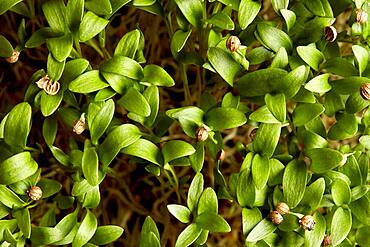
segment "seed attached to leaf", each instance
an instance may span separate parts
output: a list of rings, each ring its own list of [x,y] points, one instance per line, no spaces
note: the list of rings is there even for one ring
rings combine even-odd
[[[252,140],[254,140],[256,136],[258,128],[254,128],[250,133],[249,136]]]
[[[288,214],[290,212],[290,208],[289,207],[286,203],[282,202],[280,202],[276,205],[276,209],[275,207],[276,211],[278,211],[281,215]]]
[[[324,31],[325,37],[325,39],[330,42],[334,42],[336,40],[337,36],[337,32],[335,28],[336,27],[331,26],[327,26],[327,28],[326,26]]]
[[[48,75],[46,75],[40,79],[36,82],[37,86],[41,89],[45,89],[44,88],[50,79]]]
[[[32,186],[27,192],[30,199],[34,200],[35,201],[40,200],[42,197],[43,193],[40,187],[36,186]]]
[[[316,223],[313,216],[309,215],[307,215],[303,217],[299,220],[299,223],[303,229],[310,231],[313,230]]]
[[[331,245],[332,239],[331,241],[331,236],[329,235],[325,235],[324,239],[323,240],[323,246],[327,246]]]
[[[202,127],[200,127],[196,132],[196,137],[198,141],[203,141],[207,140],[208,136],[208,130],[206,128]]]
[[[282,216],[279,212],[275,210],[275,211],[270,212],[269,217],[272,223],[276,225],[278,225],[283,222],[284,218]]]
[[[56,80],[53,84],[52,80],[49,80],[44,87],[44,90],[47,94],[52,95],[56,95],[59,91],[60,87],[60,83],[57,81]]]
[[[356,22],[360,23],[361,24],[365,24],[363,23],[367,22],[368,16],[367,12],[361,9],[357,9],[356,12]]]
[[[360,94],[364,100],[370,100],[370,83],[365,83],[361,85],[360,90]]]
[[[13,52],[11,56],[7,58],[4,59],[9,63],[16,63],[18,60],[20,53],[19,51],[15,50],[13,50]]]
[[[222,149],[217,153],[217,160],[222,161],[224,160],[226,156],[226,152]]]
[[[78,135],[80,135],[86,128],[84,113],[82,114],[81,115],[80,119],[74,122],[73,125],[73,132],[74,132]]]
[[[227,47],[231,52],[235,52],[236,51],[240,48],[241,44],[241,43],[238,37],[236,36],[230,36],[227,41],[226,44]]]

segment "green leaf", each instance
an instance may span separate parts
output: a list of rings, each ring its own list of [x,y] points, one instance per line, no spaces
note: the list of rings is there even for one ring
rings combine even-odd
[[[82,169],[84,176],[89,183],[93,186],[95,186],[99,184],[99,162],[97,153],[95,149],[96,148],[90,147],[92,148],[86,148],[85,146],[85,148],[82,159]]]
[[[138,140],[126,147],[122,149],[123,153],[139,157],[159,166],[162,166],[163,162],[163,157],[159,149],[156,145],[149,141],[144,139],[138,139]]]
[[[266,47],[276,52],[281,48],[279,47],[284,47],[287,51],[291,51],[293,46],[292,41],[288,35],[280,29],[276,28],[264,23],[261,23],[257,25],[257,31],[259,36],[263,42],[263,45],[268,46]]]
[[[365,136],[361,136],[359,139],[359,141],[366,149],[370,149],[370,135],[363,135]]]
[[[289,61],[288,59],[288,55],[285,48],[283,47],[282,46],[276,54],[271,64],[271,68],[284,68],[288,65]]]
[[[317,93],[325,93],[331,90],[331,86],[328,81],[330,75],[329,73],[325,73],[315,77],[308,82],[305,86],[306,89],[312,92]]]
[[[247,120],[244,114],[240,111],[236,109],[232,108],[231,108],[217,107],[219,108],[214,108],[206,113],[205,118],[205,122],[212,130],[216,131],[224,129],[236,128],[246,123]],[[219,119],[223,119],[223,121],[219,121]]]
[[[208,51],[208,55],[207,55],[210,62],[213,67],[217,72],[229,85],[233,86],[234,78],[237,73],[241,70],[241,65],[233,59],[229,52],[217,47],[211,47]],[[227,70],[224,68],[228,68]]]
[[[264,156],[271,157],[273,154],[279,141],[281,129],[281,125],[279,124],[264,124],[264,123],[259,126],[254,142],[253,140],[253,148],[255,152],[259,152],[260,154]]]
[[[53,30],[56,31],[64,32],[66,28],[66,23],[65,19],[66,11],[66,7],[64,4],[63,0],[51,0],[43,3],[42,8],[45,17],[48,23]]]
[[[132,112],[141,116],[147,117],[150,116],[151,112],[150,106],[145,98],[138,90],[134,88],[130,88],[124,96],[117,102],[118,104],[123,106],[124,108],[130,112]]]
[[[100,160],[104,166],[108,166],[122,148],[126,147],[136,142],[142,135],[139,129],[135,125],[129,124],[123,124],[113,129],[108,135],[103,142],[98,148],[98,154]]]
[[[4,126],[4,139],[7,144],[13,147],[16,147],[22,149],[26,146],[28,134],[29,134],[31,125],[31,119],[32,111],[31,107],[28,103],[24,102],[16,105],[12,109],[8,114],[7,119]]]
[[[196,217],[195,219],[195,223],[203,229],[209,230],[211,232],[228,232],[232,231],[227,221],[216,213],[204,212]]]
[[[343,95],[347,95],[359,92],[360,88],[363,83],[370,83],[370,79],[365,77],[351,76],[342,79],[331,81],[331,84],[333,88],[332,91],[339,94]]]
[[[344,204],[349,204],[351,200],[351,191],[349,185],[344,181],[340,179],[339,179],[337,180],[336,180],[332,183],[331,192],[333,199],[334,203],[339,206],[343,205]]]
[[[97,220],[94,214],[87,209],[87,212],[84,218],[79,227],[75,237],[72,243],[72,247],[80,247],[86,244],[93,236],[94,235],[97,228]]]
[[[247,209],[249,208],[243,208],[242,211],[242,226],[243,234],[246,238],[246,236],[262,219],[262,215],[259,209],[257,208]]]
[[[160,101],[159,97],[159,90],[157,86],[153,85],[151,86],[150,86],[144,91],[143,95],[146,99],[150,107],[151,111],[150,116],[146,117],[144,121],[144,125],[150,128],[154,126],[158,114]]]
[[[369,102],[361,97],[360,93],[354,93],[349,96],[345,104],[345,108],[347,113],[351,113],[353,114],[358,112],[369,106]]]
[[[340,165],[344,164],[346,158],[343,155],[343,154],[337,151],[330,148],[319,148],[315,149],[311,149],[306,151],[307,156],[311,159],[311,170],[315,173],[323,173],[328,171]]]
[[[109,99],[110,99],[116,95],[116,92],[110,88],[106,88],[99,90],[97,94],[96,95],[95,94],[94,101],[98,102],[96,101],[105,101]]]
[[[68,166],[70,163],[69,156],[63,152],[60,148],[53,146],[49,146],[50,150],[57,161],[66,166]]]
[[[0,57],[9,57],[11,56],[13,52],[13,48],[10,42],[2,35],[0,35]],[[1,12],[1,4],[3,3],[0,3],[0,10]]]
[[[199,0],[175,0],[176,3],[182,13],[188,21],[191,24],[195,27],[199,29],[200,29],[202,25],[203,15],[203,9],[202,2]]]
[[[345,77],[354,76],[358,75],[358,71],[357,70],[351,62],[344,58],[340,57],[334,57],[330,59],[328,59],[323,65],[322,63],[322,68],[326,70],[327,72]]]
[[[34,48],[39,46],[43,44],[46,40],[50,38],[59,37],[63,35],[63,32],[54,30],[52,28],[48,27],[42,27],[31,35],[31,36],[25,44],[25,47],[28,48]]]
[[[200,197],[197,209],[197,214],[199,215],[205,212],[218,214],[218,201],[217,196],[215,192],[212,188],[209,187],[205,189]]]
[[[282,183],[283,171],[285,167],[279,160],[275,159],[270,159],[269,162],[270,168],[270,172],[268,180],[268,185],[271,186],[277,185]]]
[[[62,186],[60,183],[55,180],[44,178],[42,178],[37,184],[42,190],[43,193],[42,198],[47,198],[57,193],[61,190]]]
[[[281,84],[280,81],[287,75],[287,71],[277,68],[269,68],[265,69],[260,69],[244,75],[238,81],[235,86],[238,90],[242,96],[251,97],[257,96],[261,96],[271,92],[280,92],[279,85]],[[220,69],[224,69],[228,65],[223,65]]]
[[[332,245],[335,246],[339,245],[347,236],[351,229],[352,225],[352,218],[351,213],[349,209],[344,209],[340,207],[334,212],[333,218],[331,224],[331,231]]]
[[[121,38],[116,47],[114,52],[114,56],[121,56],[128,57],[132,59],[134,59],[137,51],[139,47],[140,37],[140,31],[136,29],[127,33]]]
[[[283,193],[287,203],[291,208],[295,208],[303,198],[306,187],[307,173],[307,169],[305,163],[297,160],[293,160],[286,166],[283,177]]]
[[[66,11],[66,19],[68,22],[70,29],[75,33],[78,31],[82,18],[84,11],[84,5],[85,1],[83,0],[76,0],[74,1],[68,1]]]
[[[49,50],[52,54],[55,59],[60,62],[64,61],[70,54],[72,50],[73,40],[72,34],[68,33],[63,36],[54,38],[47,39],[47,45]]]
[[[194,144],[194,147],[196,151],[191,155],[189,156],[189,160],[194,171],[197,173],[201,171],[203,167],[204,159],[205,155],[204,142],[198,142]]]
[[[143,70],[144,78],[140,81],[145,82],[147,82],[153,85],[171,87],[175,85],[175,83],[171,76],[161,67],[157,65],[151,64],[150,65],[146,65]]]
[[[42,115],[46,117],[52,115],[58,108],[63,99],[63,95],[62,91],[60,91],[55,95],[48,95],[47,93],[43,92],[42,91],[40,104]]]
[[[251,65],[255,65],[263,63],[263,62],[271,60],[274,54],[274,53],[262,46],[250,50],[252,51],[246,54],[246,58],[249,60]]]
[[[271,222],[266,219],[263,219],[253,228],[251,232],[247,235],[246,242],[256,242],[264,238],[275,231],[277,227]]]
[[[285,94],[286,98],[291,98],[295,96],[299,91],[303,83],[307,80],[308,74],[309,73],[305,73],[309,70],[303,65],[302,65],[289,72],[289,74],[285,75],[282,81],[282,85],[280,85],[280,89],[279,91]]]
[[[91,139],[94,144],[98,144],[98,139],[103,135],[112,120],[115,110],[115,106],[114,102],[111,98],[110,100],[106,101],[100,109],[93,119],[88,119],[90,120],[89,124]]]
[[[2,2],[1,0],[0,7],[0,15],[4,14],[7,11],[17,4],[23,0],[3,0]],[[1,48],[1,44],[0,46]]]
[[[365,227],[358,228],[356,232],[356,242],[361,246],[366,246],[370,241],[370,236],[369,234],[370,230],[370,226],[363,226]]]
[[[84,16],[80,25],[79,30],[79,37],[80,41],[84,42],[89,40],[91,39],[99,33],[106,27],[109,22],[109,21],[96,15],[92,12],[88,11]]]
[[[275,94],[277,95],[266,94],[265,97],[265,101],[268,108],[275,118],[281,122],[285,122],[286,114],[286,106],[285,95],[283,94]]]
[[[352,45],[352,49],[357,62],[358,64],[360,77],[366,68],[368,63],[368,59],[369,55],[367,49],[359,45]]]
[[[84,73],[80,75],[69,84],[69,88],[72,92],[81,93],[85,93],[83,94],[89,93],[108,87],[109,85],[100,75],[98,70],[93,70]]]
[[[122,234],[124,230],[122,227],[113,225],[104,225],[106,226],[101,226],[97,228],[95,233],[91,240],[89,242],[96,245],[105,245],[113,242],[117,240]]]
[[[1,163],[0,166],[1,173],[0,174],[0,184],[8,185],[9,184],[15,183],[24,179],[30,176],[36,172],[38,168],[38,164],[34,161],[29,152],[23,152],[12,156]]]
[[[140,236],[140,247],[160,247],[160,243],[159,242],[160,236],[156,225],[152,218],[149,216],[147,216],[142,227],[141,233]]]
[[[275,118],[266,105],[264,105],[253,112],[249,115],[249,119],[257,122],[273,124],[280,124],[281,122]]]
[[[19,208],[23,207],[25,202],[16,195],[13,191],[9,189],[4,185],[0,185],[0,201],[1,203],[9,208]]]
[[[369,188],[365,185],[358,185],[360,186],[353,187],[351,190],[351,201],[355,201],[361,198],[365,195],[366,195],[369,190]]]
[[[293,11],[286,9],[280,9],[280,12],[284,19],[286,24],[288,33],[292,28],[294,25],[296,21],[296,15]]]
[[[249,24],[253,21],[259,12],[261,8],[261,4],[259,1],[247,0],[241,0],[240,5],[239,3],[238,18],[239,24],[240,26],[243,30],[247,28]]]
[[[187,198],[187,205],[188,207],[191,212],[195,212],[197,209],[199,199],[203,191],[204,181],[203,177],[201,173],[197,173],[193,179],[190,185]]]
[[[24,209],[20,209],[13,212],[13,216],[16,218],[19,229],[20,229],[26,238],[30,238],[31,234],[31,223],[30,214],[28,208],[22,208]]]
[[[318,207],[322,199],[325,189],[325,182],[324,178],[321,177],[307,187],[304,194],[301,204],[310,206],[311,210],[316,210]]]
[[[167,142],[163,145],[162,152],[165,164],[168,163],[173,160],[177,159],[181,157],[189,156],[195,152],[195,150],[192,145],[184,141],[178,140],[172,140],[168,142]]]
[[[112,8],[111,4],[109,0],[87,0],[85,4],[86,8],[91,11],[98,15],[105,15],[112,14]]]
[[[316,71],[319,71],[319,67],[322,63],[324,60],[324,55],[317,49],[311,46],[298,46],[297,49],[298,54],[302,59],[304,61],[312,68]]]
[[[305,239],[305,244],[308,246],[321,246],[323,240],[325,236],[326,228],[326,223],[325,219],[319,212],[315,212],[315,213],[313,216],[316,224],[315,225],[314,229],[310,231],[306,231],[304,235]]]
[[[321,104],[317,103],[312,104],[308,103],[304,103],[297,105],[293,112],[293,123],[296,127],[301,126],[302,126],[318,116],[322,113],[323,113],[325,109],[324,108]]]
[[[226,14],[222,12],[220,12],[215,14],[214,14],[208,19],[207,20],[208,23],[213,25],[224,30],[234,30],[235,27],[233,22],[229,15]]]
[[[328,138],[332,139],[333,140],[341,140],[352,137],[357,133],[358,127],[358,125],[355,114],[344,114],[344,115],[337,117],[337,121],[330,129],[328,133]]]
[[[47,61],[47,69],[49,77],[54,81],[58,81],[60,78],[63,72],[65,65],[65,61],[60,62],[55,59],[52,55],[50,52]]]
[[[198,238],[202,231],[201,227],[196,224],[197,223],[193,223],[189,225],[180,233],[180,234],[177,239],[175,245],[175,247],[185,247],[189,246]]]
[[[32,227],[31,236],[31,240],[33,244],[37,246],[42,245],[49,245],[55,242],[59,241],[64,237],[62,232],[59,229],[51,227]]]
[[[136,80],[140,80],[143,78],[144,74],[143,75],[143,70],[139,63],[132,59],[128,57],[120,56],[115,56],[109,60],[102,66],[100,70],[106,73],[112,73],[128,77],[129,78]],[[121,69],[124,68],[126,69]]]
[[[87,69],[89,65],[89,61],[85,59],[81,58],[72,60],[66,62],[64,70],[61,79],[60,77],[60,81],[62,84],[62,88],[67,87],[70,82],[75,79],[79,76]]]
[[[256,194],[255,188],[251,174],[249,169],[245,169],[240,172],[237,183],[237,189],[236,193],[237,197],[237,200],[241,207],[245,207],[246,206],[251,207],[254,205]]]
[[[276,13],[279,13],[279,10],[283,9],[287,9],[289,4],[289,0],[273,0],[271,1],[272,5],[272,6]]]
[[[269,160],[266,156],[261,156],[257,153],[253,158],[252,165],[252,175],[254,183],[257,189],[262,189],[266,184],[268,180],[270,171]]]
[[[185,223],[189,223],[191,219],[191,211],[186,207],[181,205],[175,204],[168,204],[167,207],[170,213],[181,222],[187,224]]]
[[[191,28],[189,31],[184,31],[180,29],[173,34],[171,41],[171,45],[170,45],[172,53],[175,54],[181,51],[184,47],[192,32]]]
[[[317,133],[311,131],[303,130],[302,137],[303,143],[305,150],[311,149],[314,148],[324,148],[328,146],[328,141]]]

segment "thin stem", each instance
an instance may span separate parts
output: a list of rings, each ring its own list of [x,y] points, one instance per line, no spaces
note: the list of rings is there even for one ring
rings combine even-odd
[[[77,37],[74,37],[74,42],[76,50],[80,57],[84,57],[82,55],[82,52],[79,41]]]
[[[192,105],[190,92],[188,82],[187,74],[186,70],[186,66],[185,64],[181,64],[181,72],[183,80],[183,84],[185,99],[186,104],[188,105]]]

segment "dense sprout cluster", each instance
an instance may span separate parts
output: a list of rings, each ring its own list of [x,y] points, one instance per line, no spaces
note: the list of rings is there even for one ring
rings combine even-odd
[[[26,87],[19,90],[23,98],[0,114],[0,246],[41,246],[70,245],[74,247],[106,245],[125,238],[125,229],[129,234],[140,228],[140,236],[132,234],[130,246],[221,246],[370,246],[370,216],[369,168],[370,146],[370,66],[369,61],[370,21],[368,17],[370,2],[366,0],[215,0],[46,0],[0,0],[0,21],[16,22],[18,29],[7,35],[0,30],[0,62],[11,68],[23,63],[32,68]],[[173,56],[176,72],[146,60],[147,40],[159,39],[154,32],[147,38],[139,28],[125,30],[117,41],[111,40],[110,31],[117,16],[125,16],[131,9],[157,16],[166,30],[170,42],[160,44]],[[115,224],[110,222],[105,211],[114,210],[115,204],[109,205],[107,194],[112,191],[120,195],[119,189],[106,188],[104,182],[115,178],[129,196],[124,198],[135,212],[147,218],[134,226],[117,217]],[[140,172],[140,178],[152,187],[152,198],[159,194],[160,198],[144,206],[139,203],[148,194],[145,190],[133,196],[130,191],[137,186],[136,180],[129,185],[119,175],[122,170],[130,171],[128,177]],[[43,53],[42,64],[28,64],[33,52]],[[8,70],[1,70],[0,81],[9,74]],[[124,163],[124,168],[115,165]],[[108,204],[102,211],[99,207]]]

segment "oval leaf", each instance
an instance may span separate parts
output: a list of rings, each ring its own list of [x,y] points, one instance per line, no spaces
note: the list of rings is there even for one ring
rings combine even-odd
[[[283,193],[287,203],[291,208],[295,208],[303,198],[306,187],[307,173],[307,169],[305,163],[301,162],[297,160],[293,160],[286,166],[283,177]]]
[[[213,109],[206,113],[205,118],[205,122],[212,130],[216,131],[224,129],[228,129],[238,127],[246,123],[247,120],[244,114],[240,111],[236,109],[232,108],[227,108],[219,107]],[[219,121],[221,119],[224,121]]]
[[[9,184],[15,183],[24,179],[30,176],[36,172],[38,168],[38,164],[34,161],[29,152],[22,152],[10,157],[1,163],[0,166],[1,173],[0,174],[0,184],[8,185]]]

